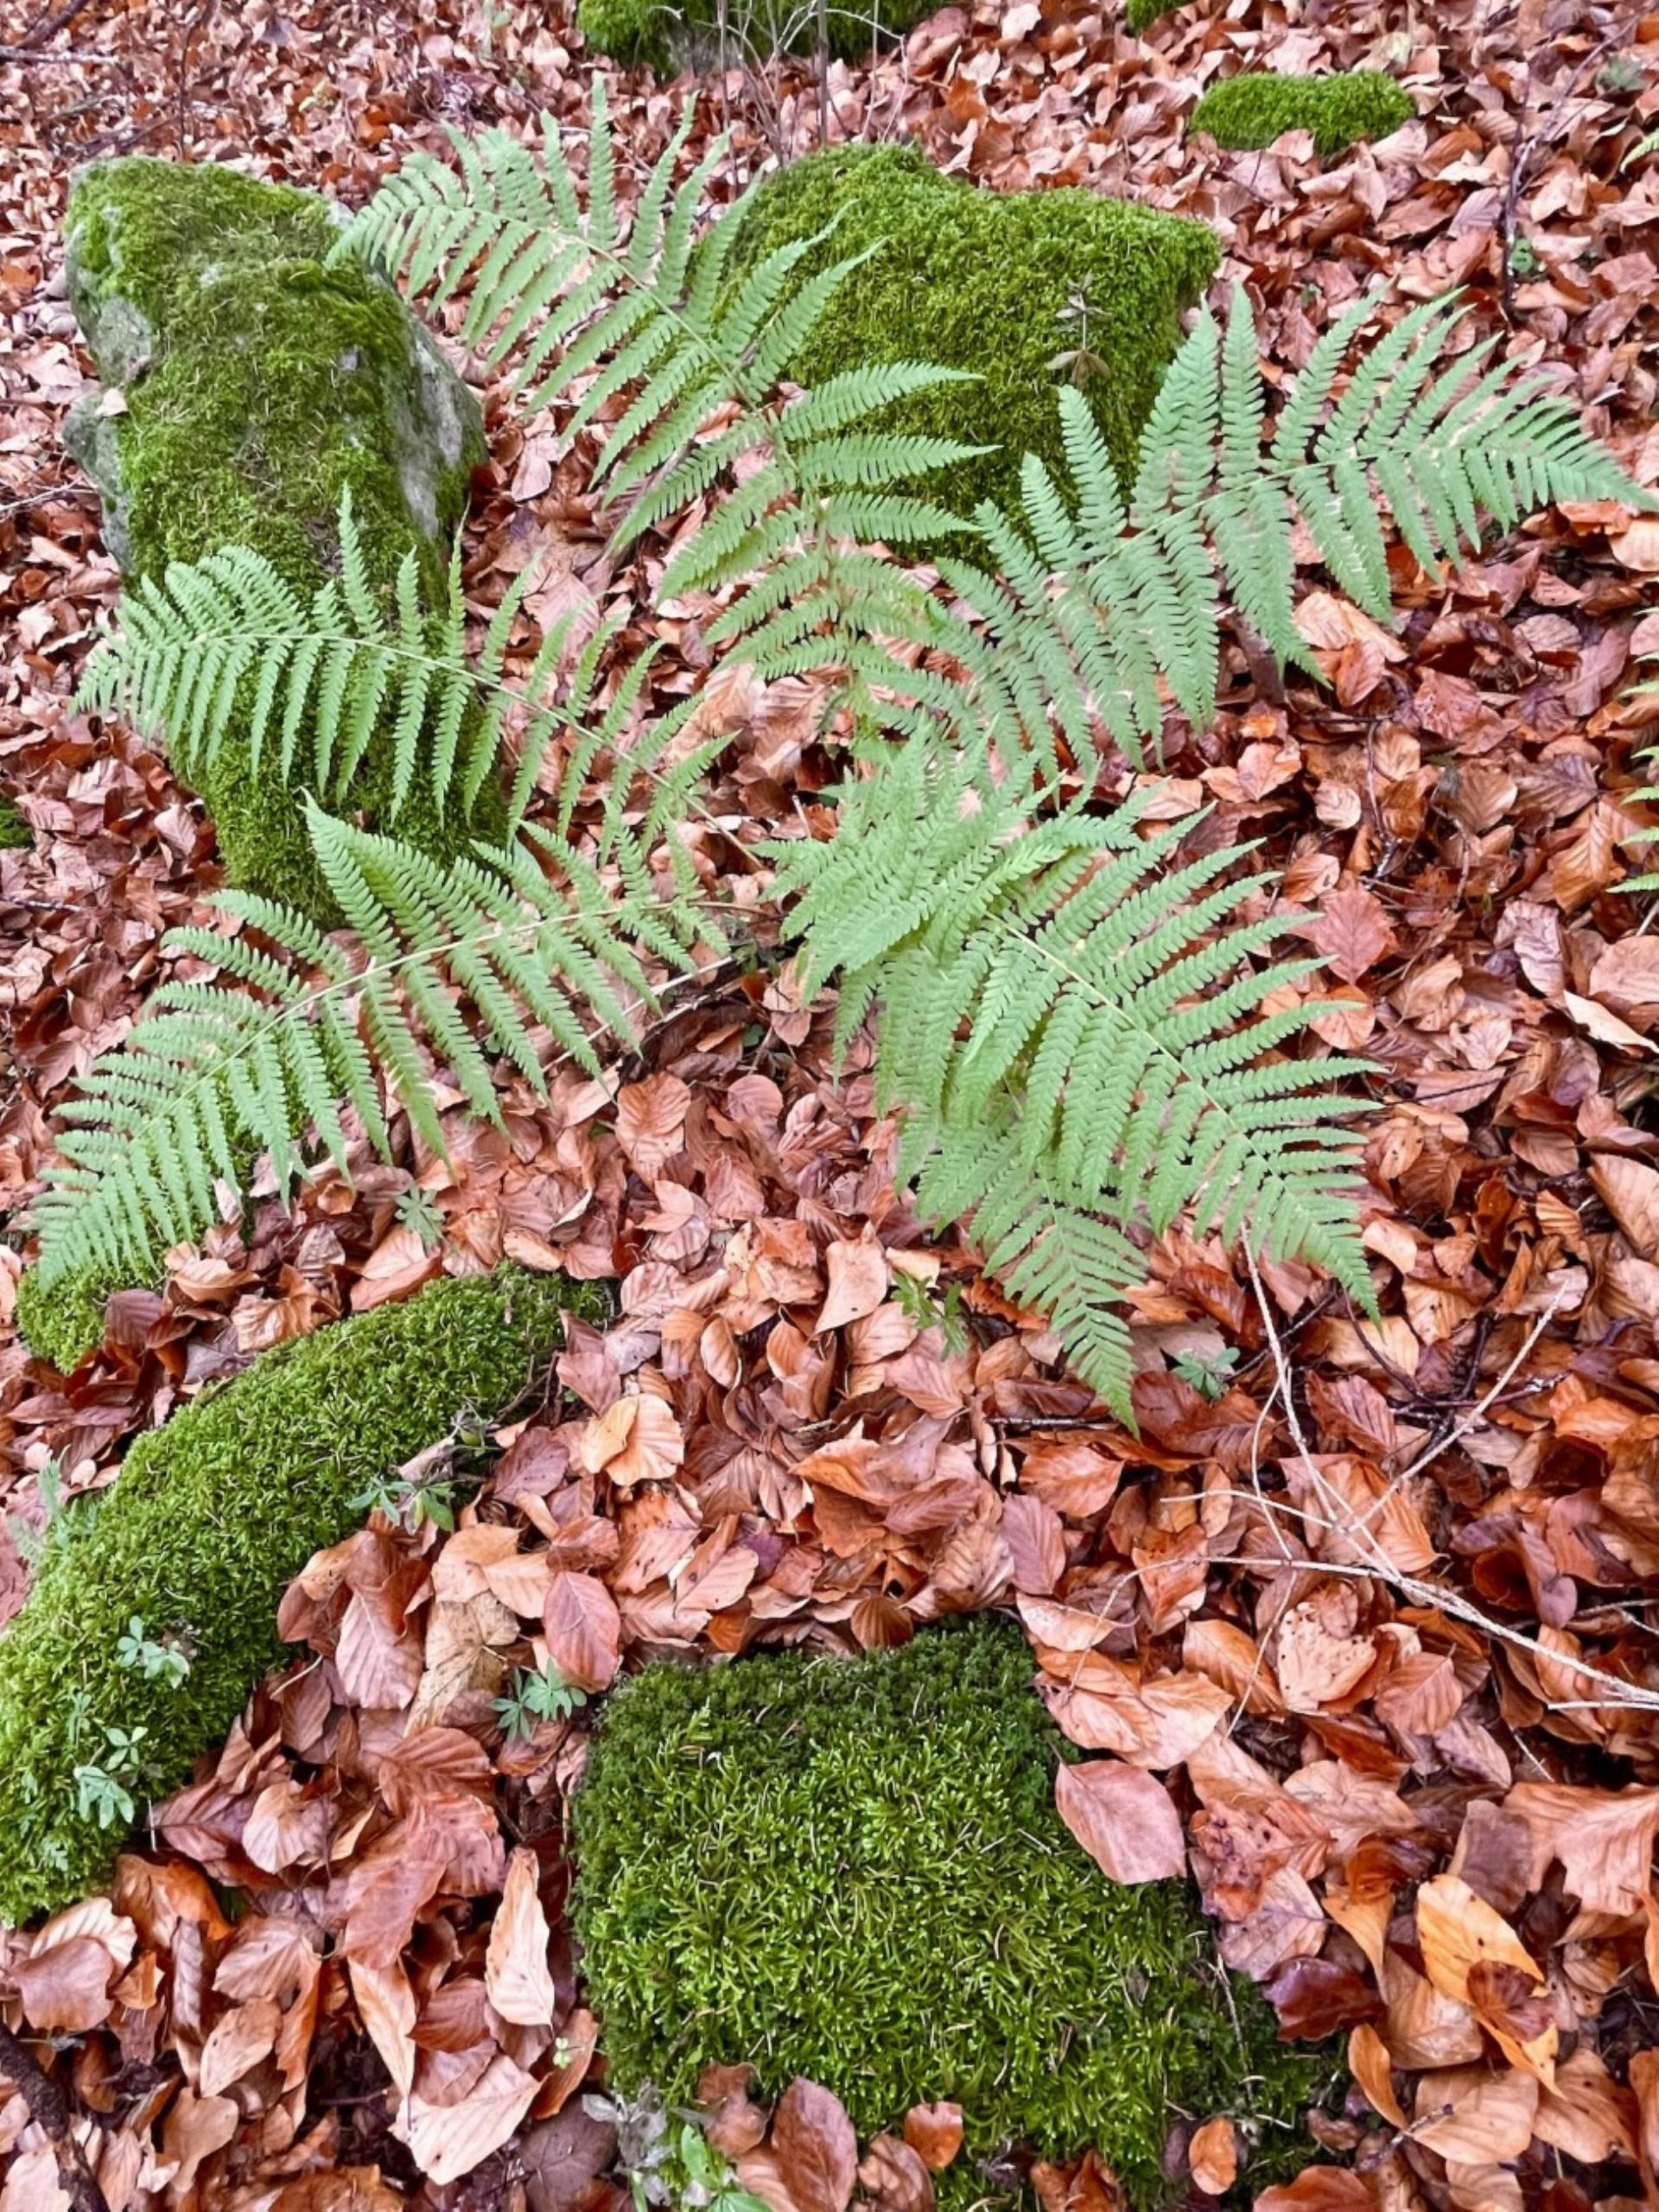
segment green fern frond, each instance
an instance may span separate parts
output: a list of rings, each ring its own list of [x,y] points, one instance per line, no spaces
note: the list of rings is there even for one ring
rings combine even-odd
[[[200,1235],[220,1217],[219,1184],[242,1188],[251,1157],[263,1152],[283,1194],[325,1159],[350,1172],[349,1115],[378,1157],[392,1158],[393,1135],[382,1089],[387,1083],[423,1144],[442,1155],[445,1130],[433,1096],[435,1068],[443,1070],[480,1118],[499,1121],[493,1065],[501,1058],[539,1092],[550,1054],[567,1055],[599,1077],[598,1036],[637,1044],[639,1016],[657,1007],[659,975],[696,972],[696,947],[725,950],[721,929],[697,902],[657,887],[646,856],[635,854],[626,888],[567,845],[544,835],[444,866],[411,848],[333,818],[312,804],[308,828],[324,875],[358,940],[352,950],[272,902],[232,892],[219,895],[219,910],[270,945],[194,928],[171,933],[168,945],[218,967],[219,981],[166,983],[121,1048],[96,1062],[63,1114],[59,1154],[36,1210],[43,1282],[88,1264],[143,1271],[167,1244]]]
[[[1371,1287],[1354,1217],[1359,1169],[1353,1100],[1334,1086],[1360,1071],[1357,1062],[1281,1057],[1321,1007],[1299,998],[1314,961],[1261,961],[1297,918],[1248,912],[1265,880],[1243,871],[1249,849],[1228,848],[1179,861],[1187,825],[1151,827],[1148,791],[1103,819],[1077,804],[1038,820],[1016,786],[952,768],[937,752],[913,744],[843,791],[834,837],[771,847],[801,944],[804,989],[839,968],[859,1005],[877,1004],[877,1095],[904,1108],[903,1166],[917,1176],[918,1201],[944,1217],[963,1212],[1014,1294],[1052,1307],[1070,1350],[1128,1413],[1122,1344],[1101,1313],[1145,1272],[1134,1244],[1181,1221],[1323,1267],[1367,1306]],[[1295,1004],[1251,1022],[1264,1001],[1295,990]]]

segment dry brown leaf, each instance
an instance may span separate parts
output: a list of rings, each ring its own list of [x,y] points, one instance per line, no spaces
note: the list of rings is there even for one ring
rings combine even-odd
[[[501,1901],[491,1929],[486,1960],[486,1983],[492,2004],[503,2019],[526,2027],[551,2025],[556,2014],[557,1995],[547,1959],[551,1932],[538,1893],[539,1868],[535,1853],[521,1846],[511,1853]]]
[[[1541,2094],[1539,2081],[1529,2074],[1510,2068],[1498,2074],[1478,2067],[1421,2074],[1416,2082],[1412,2139],[1450,2160],[1471,2164],[1500,2163],[1522,2157],[1529,2144]]]
[[[205,2097],[215,2096],[238,2082],[275,2048],[283,2018],[277,2005],[270,1999],[257,1999],[231,2009],[213,2026],[200,2051],[198,2090]]]
[[[1416,1896],[1416,1916],[1419,1938],[1428,1978],[1443,1995],[1478,2009],[1471,1986],[1471,1969],[1480,1963],[1492,1963],[1513,1968],[1532,1986],[1541,1986],[1547,1979],[1507,1921],[1458,1876],[1443,1874],[1421,1885]],[[1548,2087],[1554,2078],[1554,2058],[1560,2037],[1553,2022],[1523,2040],[1515,2037],[1492,2018],[1482,2014],[1483,2020],[1513,2064]]]
[[[466,2096],[457,2104],[435,2104],[411,2094],[392,2131],[406,2145],[417,2167],[435,2186],[442,2186],[472,2171],[512,2136],[536,2095],[537,2080],[505,2055],[497,2055]]]
[[[903,2126],[903,2136],[932,2171],[942,2171],[952,2163],[961,2148],[963,2136],[963,2116],[961,2106],[950,2101],[942,2101],[913,2107],[906,2113]]]
[[[1395,2127],[1403,2129],[1408,2123],[1393,2088],[1391,2063],[1387,2047],[1375,2028],[1363,2022],[1351,2031],[1347,2049],[1349,2069],[1375,2109]]]
[[[858,2173],[857,2136],[839,2099],[822,2086],[798,2077],[785,2092],[774,2113],[770,2148],[780,2177],[798,2212],[846,2212]]]
[[[1533,1839],[1534,1861],[1529,1887],[1537,1889],[1552,1859],[1561,1866],[1565,1886],[1586,1909],[1624,1915],[1643,1911],[1648,1896],[1656,1837],[1659,1835],[1659,1788],[1636,1787],[1615,1793],[1553,1783],[1522,1783],[1509,1791],[1504,1808],[1522,1815]]]
[[[363,2025],[387,2070],[400,2101],[406,2100],[411,2090],[418,2053],[412,2037],[418,2009],[406,1974],[400,1963],[379,1967],[353,1959],[349,1967],[353,1993]]]
[[[610,1686],[620,1661],[621,1622],[617,1605],[605,1585],[594,1576],[559,1569],[551,1577],[543,1607],[543,1629],[551,1657],[567,1682],[587,1692],[598,1692]]]
[[[1231,2120],[1219,2115],[1204,2123],[1193,2134],[1189,2147],[1189,2160],[1193,2181],[1200,2190],[1214,2196],[1221,2196],[1234,2185],[1238,2166],[1238,2143]]]
[[[860,1239],[831,1241],[824,1253],[829,1289],[811,1332],[817,1336],[873,1314],[886,1298],[889,1277],[887,1256],[874,1229],[868,1226]]]
[[[1166,1789],[1151,1774],[1113,1760],[1099,1759],[1074,1764],[1063,1763],[1056,1769],[1055,1807],[1071,1834],[1112,1881],[1124,1885],[1182,1877],[1185,1871],[1185,1846],[1179,1815]]]

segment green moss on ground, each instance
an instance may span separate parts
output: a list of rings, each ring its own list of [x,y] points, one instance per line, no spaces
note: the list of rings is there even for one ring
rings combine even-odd
[[[264,1673],[283,1655],[275,1624],[283,1590],[317,1549],[343,1538],[361,1518],[360,1494],[470,1414],[492,1419],[516,1400],[557,1343],[560,1305],[596,1311],[594,1292],[507,1268],[485,1278],[441,1281],[409,1302],[384,1307],[271,1351],[132,1445],[112,1489],[70,1512],[48,1550],[27,1605],[0,1638],[0,1916],[13,1923],[76,1898],[105,1877],[125,1832],[81,1802],[77,1769],[100,1768],[127,1786],[139,1807],[188,1780],[193,1761],[222,1739]],[[137,1616],[150,1639],[188,1638],[192,1664],[176,1687],[118,1662],[117,1643]],[[144,1732],[135,1758],[111,1744],[110,1731]]]
[[[1218,245],[1206,226],[1075,188],[1000,194],[941,174],[915,149],[853,147],[810,156],[766,181],[731,218],[741,225],[729,265],[734,283],[780,245],[814,235],[838,217],[834,234],[796,264],[791,283],[872,245],[880,249],[855,273],[785,372],[807,387],[855,365],[907,359],[973,372],[982,381],[922,393],[885,410],[884,426],[1000,448],[908,487],[966,514],[979,499],[1017,500],[1022,454],[1028,449],[1060,466],[1056,356],[1080,344],[1080,327],[1065,313],[1079,295],[1088,302],[1087,347],[1104,365],[1085,386],[1119,470],[1132,472],[1138,436],[1181,334],[1180,317],[1201,296],[1217,264]]]
[[[391,288],[355,264],[323,265],[338,232],[327,201],[219,167],[131,156],[82,171],[71,193],[67,224],[72,299],[105,384],[121,389],[126,411],[107,416],[89,406],[73,417],[70,444],[105,493],[106,535],[129,582],[238,543],[263,552],[296,588],[309,592],[339,563],[337,512],[348,489],[377,586],[388,592],[404,552],[416,549],[429,598],[440,588],[483,442],[476,406]],[[231,880],[287,900],[327,921],[335,916],[305,835],[299,793],[285,789],[269,756],[255,776],[247,744],[232,731],[213,763],[190,771],[212,814]],[[499,827],[500,796],[492,792],[473,828],[457,816],[441,820],[427,791],[416,791],[397,817],[398,834],[443,855]],[[388,826],[391,747],[384,728],[348,796],[372,822]]]
[[[1331,2067],[1279,2045],[1265,2000],[1239,1979],[1226,1991],[1201,1910],[1185,1883],[1118,1887],[1101,1873],[1059,1821],[1052,1799],[1056,1760],[1076,1758],[1032,1690],[1032,1656],[1017,1628],[984,1618],[858,1662],[787,1653],[704,1669],[652,1665],[608,1700],[573,1813],[577,1873],[573,1904],[589,2001],[601,2018],[609,2078],[625,2094],[652,2081],[672,2102],[692,2101],[705,2063],[754,2063],[769,2094],[801,2074],[836,2092],[864,2138],[898,2123],[913,2101],[952,2099],[964,2108],[965,2150],[944,2183],[947,2202],[983,2201],[980,2162],[1014,2142],[1055,2156],[1096,2145],[1140,2205],[1166,2196],[1160,2155],[1174,2118],[1227,2113],[1305,2164],[1306,2142],[1288,2133]]]
[[[21,849],[31,844],[33,835],[31,829],[13,802],[8,798],[0,795],[0,849]]]
[[[69,1375],[103,1342],[106,1300],[117,1290],[128,1287],[124,1277],[113,1276],[104,1268],[90,1264],[42,1284],[39,1266],[26,1268],[18,1283],[16,1312],[17,1331],[30,1351],[64,1376]]]
[[[1395,79],[1381,72],[1362,71],[1308,79],[1257,72],[1233,77],[1212,86],[1203,97],[1188,122],[1189,132],[1204,131],[1229,149],[1252,149],[1268,146],[1289,130],[1306,129],[1313,134],[1316,152],[1321,159],[1333,159],[1358,140],[1385,137],[1415,115],[1414,103]]]
[[[715,67],[719,54],[719,6],[712,0],[579,0],[576,21],[588,48],[628,65],[646,64],[662,74],[690,67]],[[851,61],[868,54],[873,43],[884,44],[905,34],[940,4],[940,0],[832,0],[827,10],[828,42],[834,54]],[[786,0],[733,0],[727,11],[728,35],[733,49],[748,52],[752,59],[767,57],[781,50],[811,51],[817,41],[817,12]]]
[[[1134,35],[1141,36],[1154,22],[1173,12],[1183,3],[1183,0],[1128,0],[1125,14],[1126,26]]]

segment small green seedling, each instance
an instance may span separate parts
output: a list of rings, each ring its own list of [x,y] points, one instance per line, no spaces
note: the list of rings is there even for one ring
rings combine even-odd
[[[433,1477],[401,1473],[376,1478],[352,1500],[353,1509],[364,1513],[376,1511],[411,1534],[428,1523],[447,1533],[454,1533],[459,1494],[466,1484],[452,1476]]]
[[[494,1708],[509,1742],[532,1736],[542,1720],[565,1720],[587,1702],[587,1692],[567,1682],[556,1662],[550,1660],[543,1671],[519,1669],[507,1694],[493,1701]]]
[[[938,1327],[947,1355],[960,1356],[969,1350],[969,1333],[964,1315],[961,1285],[952,1282],[946,1287],[943,1299],[936,1301],[926,1284],[901,1274],[894,1277],[894,1294],[902,1311],[920,1328]]]
[[[1209,1402],[1215,1402],[1224,1396],[1232,1382],[1239,1355],[1235,1348],[1225,1345],[1211,1353],[1192,1349],[1179,1352],[1174,1362],[1174,1372]]]
[[[171,1688],[179,1688],[188,1675],[192,1660],[192,1651],[184,1637],[169,1635],[159,1640],[149,1638],[142,1618],[134,1614],[130,1619],[128,1630],[117,1641],[117,1661],[121,1666],[141,1673],[146,1680],[162,1681]]]
[[[79,1764],[73,1770],[79,1814],[83,1820],[95,1819],[101,1828],[124,1828],[132,1826],[137,1805],[130,1786],[143,1776],[148,1729],[141,1725],[129,1730],[112,1726],[105,1729],[105,1750],[101,1762]]]
[[[413,1184],[400,1195],[396,1208],[396,1217],[400,1226],[415,1230],[420,1237],[423,1249],[429,1253],[436,1249],[443,1241],[444,1217],[434,1197],[420,1185]]]

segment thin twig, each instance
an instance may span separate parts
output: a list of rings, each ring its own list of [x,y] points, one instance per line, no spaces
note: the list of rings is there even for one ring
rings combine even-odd
[[[73,2132],[71,2106],[63,2088],[46,2070],[21,2039],[0,2023],[0,2069],[16,2086],[32,2117],[49,2139],[58,2165],[60,2184],[68,2194],[73,2212],[111,2212],[108,2201],[86,2161],[83,2147]]]

